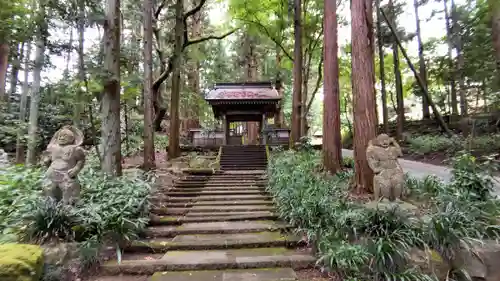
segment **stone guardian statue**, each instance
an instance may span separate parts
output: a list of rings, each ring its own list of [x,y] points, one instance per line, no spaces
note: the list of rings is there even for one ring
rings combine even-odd
[[[48,168],[46,172],[46,181],[44,187],[46,194],[58,201],[63,201],[63,204],[73,204],[79,199],[80,193],[80,185],[77,176],[84,166],[85,162],[85,151],[81,146],[84,139],[83,133],[76,127],[67,125],[55,133],[42,157],[43,164]]]
[[[405,179],[403,170],[398,161],[398,157],[402,157],[402,150],[394,138],[390,137],[386,134],[380,134],[374,139],[370,141],[366,151],[366,155],[369,166],[375,174],[374,179],[374,199],[378,201],[382,197],[394,202],[397,199],[403,199],[405,184]]]

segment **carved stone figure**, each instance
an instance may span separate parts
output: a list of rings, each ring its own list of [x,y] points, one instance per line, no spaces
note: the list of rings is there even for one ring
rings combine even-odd
[[[8,154],[2,149],[0,149],[0,168],[8,166],[9,164]]]
[[[43,164],[48,167],[46,174],[45,190],[49,195],[58,201],[62,200],[64,204],[73,204],[79,199],[80,193],[80,185],[78,181],[77,176],[84,166],[85,162],[85,152],[81,145],[83,141],[83,133],[75,127],[71,126],[65,126],[54,134],[42,158]]]
[[[402,156],[402,150],[394,138],[390,137],[386,134],[381,134],[369,142],[366,153],[368,164],[374,173],[374,199],[378,201],[380,197],[389,199],[390,201],[394,201],[397,199],[403,199],[404,193],[404,183],[405,185],[404,173],[400,165],[397,160],[398,157]]]

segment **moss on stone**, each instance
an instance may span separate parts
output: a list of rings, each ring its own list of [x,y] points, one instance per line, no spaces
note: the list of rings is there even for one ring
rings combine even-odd
[[[36,281],[40,280],[43,270],[43,251],[41,247],[35,245],[21,244],[4,244],[0,246],[0,280],[5,281]]]

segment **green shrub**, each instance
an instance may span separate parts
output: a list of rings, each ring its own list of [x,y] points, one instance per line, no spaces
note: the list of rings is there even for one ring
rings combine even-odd
[[[81,199],[76,206],[64,206],[44,197],[41,192],[43,175],[40,170],[21,167],[10,167],[0,172],[0,241],[27,241],[44,242],[55,238],[70,241],[82,242],[82,247],[100,247],[101,244],[112,241],[121,247],[133,239],[144,228],[148,221],[150,183],[153,179],[147,175],[145,179],[126,176],[114,178],[105,175],[98,170],[95,157],[90,155],[88,163],[78,177],[82,186]],[[94,249],[87,249],[86,253],[98,254]],[[88,260],[96,258],[89,255]]]
[[[380,209],[372,209],[349,199],[346,178],[342,174],[331,176],[317,172],[321,161],[320,155],[316,152],[305,150],[296,152],[288,151],[272,154],[269,169],[269,190],[272,194],[279,213],[282,218],[302,231],[318,246],[320,264],[339,275],[345,280],[433,280],[434,276],[428,276],[415,267],[410,257],[413,249],[433,249],[439,254],[445,263],[453,269],[450,278],[459,276],[460,268],[453,268],[452,262],[459,248],[477,239],[496,238],[500,232],[495,220],[499,216],[500,204],[487,195],[483,197],[476,195],[488,189],[487,181],[479,173],[480,169],[474,161],[455,160],[454,179],[447,185],[433,176],[420,181],[408,178],[407,183],[413,196],[426,200],[429,214],[425,217],[419,218],[407,211],[396,207]],[[479,175],[471,181],[473,172]],[[463,192],[471,189],[476,191],[472,192]]]
[[[408,140],[410,153],[414,153],[416,154],[423,155],[435,152],[442,152],[451,154],[462,149],[463,147],[462,142],[457,138],[450,138],[446,136],[441,136],[426,135],[414,137]]]

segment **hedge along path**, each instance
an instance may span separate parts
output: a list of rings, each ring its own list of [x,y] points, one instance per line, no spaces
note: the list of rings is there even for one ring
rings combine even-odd
[[[306,252],[296,249],[301,239],[292,233],[290,227],[278,220],[271,197],[265,190],[267,183],[265,171],[234,171],[205,174],[185,174],[182,178],[175,181],[174,188],[159,187],[152,211],[150,225],[140,240],[134,241],[125,250],[122,262],[112,261],[103,264],[101,273],[106,276],[98,280],[128,280],[122,275],[148,275],[148,280],[155,281],[283,281],[298,280],[294,269],[311,268],[315,263],[315,258]]]

